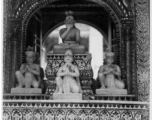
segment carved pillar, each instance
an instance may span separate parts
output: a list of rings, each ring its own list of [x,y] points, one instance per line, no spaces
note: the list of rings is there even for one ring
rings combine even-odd
[[[10,51],[9,56],[10,56],[9,71],[9,88],[8,92],[10,92],[11,88],[15,87],[15,86],[17,82],[15,78],[15,72],[18,68],[19,70],[20,62],[20,52],[21,50],[19,49],[20,47],[19,41],[20,37],[19,25],[20,21],[15,19],[10,19],[10,32],[11,34],[9,44],[10,42]]]
[[[19,45],[18,42],[20,39],[20,31],[19,29],[21,21],[20,18],[15,18],[15,14],[17,9],[20,4],[21,1],[19,0],[4,0],[4,34],[3,47],[4,45],[3,54],[3,60],[4,66],[3,70],[4,76],[4,93],[9,93],[12,86],[13,88],[14,84],[14,71],[19,68],[17,67],[21,64],[20,63],[21,60],[19,56],[20,54],[18,53],[22,51],[20,50],[16,50],[20,47],[20,43]]]
[[[108,24],[108,39],[109,47],[109,51],[112,51],[112,39],[111,34],[112,36],[111,29],[111,19],[109,15],[109,17],[108,21],[109,19]]]
[[[122,33],[121,37],[122,35],[121,42],[121,51],[120,49],[121,54],[120,57],[121,55],[120,60],[121,74],[121,78],[125,83],[125,85],[127,85],[126,76],[126,61],[125,63],[126,59],[126,55],[125,57],[126,51],[125,41],[125,37],[126,33],[125,35],[126,31],[126,24],[122,23],[122,26],[121,31],[122,31],[121,35]]]
[[[131,58],[131,54],[132,50],[131,49],[132,45],[131,47],[132,35],[132,27],[130,27],[134,25],[128,24],[127,23],[126,34],[126,42],[125,40],[126,44],[125,42],[126,48],[126,75],[127,85],[127,89],[129,94],[132,94],[132,70],[131,67],[132,69]]]
[[[17,58],[17,46],[18,48],[17,41],[17,37],[16,33],[13,33],[10,40],[12,40],[10,42],[11,48],[10,55],[11,59],[10,70],[10,77],[9,81],[11,81],[9,83],[10,89],[14,87],[15,87],[15,82],[16,84],[15,79],[15,72],[17,68],[16,67],[17,62],[16,64]]]
[[[132,54],[131,43],[133,39],[132,31],[133,21],[129,20],[123,20],[122,23],[122,53],[121,51],[122,55],[121,53],[122,57],[121,55],[122,59],[122,65],[123,63],[122,70],[122,75],[124,76],[122,76],[125,81],[126,87],[127,91],[128,89],[128,94],[132,94],[132,71],[133,73],[131,58],[132,58]]]
[[[136,34],[135,28],[135,24],[133,28],[132,26],[132,36],[131,40],[132,38],[131,43],[131,68],[132,82],[132,94],[136,95],[136,101],[137,99],[137,65],[136,50],[136,41],[135,32]]]
[[[9,83],[10,80],[9,77],[10,70],[9,69],[11,63],[10,50],[10,45],[11,47],[10,43],[9,39],[10,41],[10,35],[12,35],[7,33],[6,32],[7,36],[6,35],[4,39],[6,39],[3,44],[4,49],[3,52],[3,64],[4,68],[3,66],[4,79],[3,77],[4,81],[4,84],[3,82],[4,86],[4,91],[2,92],[7,93],[8,93],[10,88]]]
[[[3,20],[4,18],[3,27],[3,38],[4,36],[3,41],[3,92],[6,93],[8,92],[9,86],[9,66],[10,60],[9,51],[10,51],[9,47],[10,47],[9,43],[10,35],[8,31],[9,25],[7,13],[8,11],[8,0],[4,0],[4,13]]]
[[[137,82],[138,96],[138,100],[141,101],[149,101],[150,85],[150,7],[150,0],[137,0],[135,1],[136,11],[136,43],[137,49],[136,47],[137,53],[136,51],[137,61]]]
[[[130,50],[131,52],[130,47],[131,49],[130,44],[131,46],[130,41],[130,26],[127,26],[126,33],[125,46],[126,44],[126,78],[127,88],[129,95],[131,92],[131,65],[130,62],[131,64],[130,59]]]

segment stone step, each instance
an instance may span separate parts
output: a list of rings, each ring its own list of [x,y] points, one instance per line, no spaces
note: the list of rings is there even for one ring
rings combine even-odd
[[[96,94],[99,95],[127,95],[127,89],[116,89],[112,88],[114,89],[96,89]]]
[[[38,94],[42,93],[42,89],[38,88],[12,88],[11,91],[12,94]]]
[[[53,100],[82,100],[82,94],[80,93],[59,93],[61,94],[57,93],[54,93],[53,96]]]

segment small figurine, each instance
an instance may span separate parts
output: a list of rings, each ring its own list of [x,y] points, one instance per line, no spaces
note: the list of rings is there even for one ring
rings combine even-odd
[[[35,58],[35,54],[37,53],[33,52],[33,47],[28,46],[26,53],[25,51],[26,57],[26,59],[27,63],[22,64],[19,71],[16,71],[15,75],[16,75],[17,80],[19,84],[18,84],[17,88],[23,88],[23,87],[27,88],[31,88],[32,85],[34,88],[38,88],[40,83],[40,78],[39,80],[40,72],[40,66],[38,64],[34,64],[33,62]]]
[[[105,58],[106,64],[101,66],[99,70],[98,77],[101,84],[101,88],[99,89],[104,89],[108,88],[106,89],[111,88],[124,89],[125,86],[124,82],[120,79],[121,75],[121,71],[119,66],[114,64],[113,65],[114,59],[114,53],[112,52],[108,52],[105,54],[106,60]],[[117,79],[116,77],[117,75]]]
[[[65,22],[66,28],[61,29],[59,33],[61,38],[63,42],[64,43],[62,43],[58,45],[54,45],[53,48],[53,52],[56,53],[65,53],[66,49],[70,49],[75,53],[84,53],[85,51],[85,47],[84,45],[80,45],[80,30],[77,28],[76,28],[74,24],[75,24],[75,21],[73,16],[73,12],[71,11],[67,11],[66,13],[65,11],[66,17],[66,18],[64,22]]]
[[[57,85],[55,93],[80,93],[81,91],[81,87],[79,79],[79,76],[80,74],[78,69],[77,66],[76,66],[72,64],[73,58],[73,54],[71,50],[70,49],[66,50],[66,51],[64,55],[64,58],[65,64],[59,68],[58,73],[57,71],[56,83]]]

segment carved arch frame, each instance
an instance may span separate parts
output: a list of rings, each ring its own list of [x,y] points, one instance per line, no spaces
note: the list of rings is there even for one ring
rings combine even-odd
[[[33,14],[38,10],[46,5],[51,3],[53,2],[60,1],[58,0],[45,0],[41,1],[39,0],[35,0],[31,1],[27,0],[23,3],[25,4],[25,8],[23,4],[20,5],[18,9],[15,16],[17,17],[15,18],[22,18],[21,25],[21,37],[20,44],[21,52],[20,50],[21,54],[20,52],[21,58],[20,56],[21,60],[20,60],[22,63],[23,57],[22,59],[23,54],[23,50],[27,49],[25,48],[26,38],[26,31],[28,23]],[[117,50],[119,55],[120,55],[121,44],[120,40],[121,42],[121,17],[126,15],[121,10],[118,5],[117,6],[115,2],[108,1],[108,2],[104,0],[103,1],[95,0],[85,0],[87,1],[91,1],[96,3],[100,5],[105,8],[105,10],[109,12],[112,19],[116,26],[116,32],[117,30],[116,37],[118,42],[119,40],[119,44],[118,48],[120,49]],[[113,10],[114,7],[117,10]],[[22,10],[21,7],[24,7]],[[28,5],[27,3],[26,1],[28,1]]]

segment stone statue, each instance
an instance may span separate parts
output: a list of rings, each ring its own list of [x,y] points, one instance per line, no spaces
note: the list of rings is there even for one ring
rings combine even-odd
[[[106,89],[104,88],[112,89],[110,88],[115,89],[123,89],[125,87],[124,82],[120,79],[121,75],[121,71],[119,66],[114,64],[113,65],[114,59],[114,53],[112,52],[107,52],[105,55],[106,59],[104,60],[106,60],[106,64],[101,66],[99,70],[98,77],[101,84],[101,88],[99,89]],[[116,77],[117,75],[117,79]]]
[[[74,24],[75,24],[75,21],[73,15],[72,17],[73,12],[71,11],[67,11],[69,12],[65,12],[67,16],[66,17],[65,22],[64,22],[66,26],[66,28],[61,29],[59,33],[61,38],[63,42],[63,43],[56,45],[53,46],[53,53],[65,53],[66,49],[70,49],[75,53],[84,53],[85,51],[85,47],[84,45],[80,45],[80,30],[77,28],[76,28]]]
[[[67,50],[66,51],[64,55],[64,58],[65,64],[59,68],[58,72],[57,73],[56,82],[57,86],[55,92],[56,93],[80,93],[81,91],[81,87],[79,79],[79,76],[80,74],[78,69],[77,66],[76,66],[72,64],[73,58],[73,54],[71,50],[69,49]]]
[[[38,88],[40,83],[40,66],[38,64],[34,64],[33,62],[35,58],[35,55],[36,53],[32,51],[33,49],[32,47],[28,46],[26,53],[25,51],[26,57],[26,59],[27,63],[22,64],[19,71],[16,71],[15,75],[16,75],[17,80],[19,84],[17,87],[18,88],[23,88],[23,87],[27,88],[31,88],[32,85],[34,88]]]

